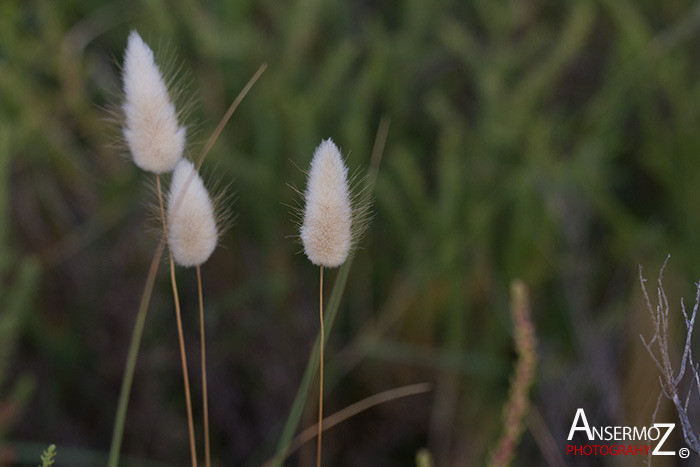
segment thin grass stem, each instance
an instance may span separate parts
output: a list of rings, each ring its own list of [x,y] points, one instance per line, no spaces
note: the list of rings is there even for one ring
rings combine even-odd
[[[325,342],[325,334],[322,340],[320,333],[311,353],[294,401],[278,443],[276,454],[271,461],[271,465],[275,467],[281,466],[283,461],[282,454],[292,439],[298,426],[310,389],[319,367],[319,362],[321,342]],[[329,299],[324,322],[324,328],[332,329],[339,308],[340,302],[348,277],[353,258],[351,256],[340,268],[335,280]]]
[[[318,425],[317,448],[317,467],[321,467],[322,432],[323,398],[324,361],[324,345],[325,341],[323,311],[323,266],[320,266],[319,300],[320,333],[319,375],[319,402]]]
[[[180,308],[175,277],[175,270],[174,261],[171,254],[170,259],[171,281],[173,289],[173,293],[175,304],[176,317],[181,360],[184,386],[186,399],[190,445],[192,464],[193,467],[197,467],[197,458],[195,441],[190,388],[188,374],[184,339],[181,316]]]
[[[199,304],[201,347],[202,387],[202,399],[203,407],[204,429],[205,455],[205,463],[206,467],[211,467],[209,429],[207,385],[206,356],[205,331],[204,323],[203,300],[201,273],[200,265],[196,266],[198,290]]]
[[[175,274],[175,267],[172,254],[169,250],[170,275],[176,314],[176,319],[178,331],[178,336],[186,400],[188,421],[189,437],[192,465],[193,467],[197,467],[197,459],[192,410],[191,397],[187,367],[185,346],[182,325],[179,297]],[[165,213],[160,178],[157,173],[156,177],[159,205],[161,212],[164,231],[167,231],[167,223],[165,217]]]

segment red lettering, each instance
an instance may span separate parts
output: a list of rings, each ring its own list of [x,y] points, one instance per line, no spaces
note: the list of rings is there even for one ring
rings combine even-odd
[[[632,456],[649,455],[651,445],[627,445],[615,444],[610,446],[606,445],[573,445],[567,444],[566,451],[566,456],[581,456],[579,455],[590,456],[594,455],[611,456]]]
[[[582,455],[583,453],[583,446],[579,445],[567,445],[567,456],[570,455]]]

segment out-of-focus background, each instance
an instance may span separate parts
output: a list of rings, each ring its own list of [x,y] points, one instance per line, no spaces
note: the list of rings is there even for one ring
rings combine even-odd
[[[681,349],[680,296],[692,302],[700,265],[700,5],[689,1],[632,0],[548,1],[258,1],[192,0],[94,1],[1,0],[0,5],[0,465],[35,465],[48,443],[59,445],[58,465],[90,465],[108,450],[130,335],[157,237],[152,177],[136,168],[119,142],[119,125],[110,120],[110,108],[120,105],[120,65],[129,30],[138,30],[170,75],[180,69],[181,102],[194,102],[183,122],[189,127],[189,155],[196,156],[233,99],[262,63],[269,66],[226,127],[203,166],[204,176],[233,192],[235,221],[203,271],[208,340],[212,449],[216,465],[259,465],[272,454],[295,396],[317,332],[318,270],[301,254],[290,210],[316,144],[332,136],[353,170],[366,170],[381,117],[391,122],[374,192],[374,217],[354,261],[327,351],[325,412],[330,414],[369,395],[410,383],[432,382],[432,392],[382,404],[342,423],[323,436],[326,465],[411,466],[417,450],[426,446],[439,466],[483,464],[498,438],[514,358],[508,284],[518,277],[530,286],[539,359],[527,427],[515,457],[516,466],[562,460],[567,436],[577,407],[585,408],[590,425],[649,425],[658,395],[658,375],[638,336],[652,332],[638,282],[639,264],[653,281],[668,253],[671,257],[665,278],[672,305],[672,333]],[[136,371],[123,446],[123,454],[164,466],[188,463],[187,425],[172,299],[165,263],[161,263]],[[197,428],[201,429],[195,275],[190,269],[177,272],[184,310]],[[316,456],[312,444],[291,456],[288,465],[309,465]],[[312,393],[301,426],[314,424],[317,407]],[[655,420],[676,422],[670,406],[663,402]],[[337,273],[329,270],[325,277],[329,289]]]

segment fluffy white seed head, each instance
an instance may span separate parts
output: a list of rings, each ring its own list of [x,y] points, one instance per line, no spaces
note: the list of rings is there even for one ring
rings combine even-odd
[[[168,200],[168,241],[174,259],[179,265],[187,267],[200,265],[206,261],[216,247],[218,234],[212,202],[202,181],[191,162],[182,158],[176,165],[171,182]]]
[[[185,144],[186,129],[178,124],[176,110],[169,98],[166,84],[154,60],[153,52],[141,38],[136,31],[132,31],[129,36],[123,64],[123,80],[125,99],[122,107],[125,117],[125,125],[123,134],[137,166],[144,170],[156,173],[171,172],[182,156]]]
[[[348,257],[351,245],[352,208],[347,176],[347,170],[339,150],[331,139],[326,139],[317,147],[311,162],[305,194],[305,209],[300,234],[306,256],[316,265],[328,267],[339,267]]]

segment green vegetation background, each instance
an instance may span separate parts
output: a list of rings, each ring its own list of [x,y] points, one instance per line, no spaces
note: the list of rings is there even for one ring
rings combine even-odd
[[[213,453],[220,465],[258,465],[271,454],[297,389],[318,328],[316,309],[317,271],[300,252],[289,209],[315,146],[331,136],[347,156],[351,170],[366,169],[380,118],[390,117],[391,125],[375,191],[374,218],[355,261],[327,353],[327,414],[384,389],[421,381],[434,382],[432,393],[389,403],[349,420],[323,436],[327,465],[410,466],[418,449],[427,445],[439,466],[481,463],[497,438],[513,360],[508,291],[510,280],[521,277],[531,288],[540,359],[533,395],[534,406],[515,463],[528,466],[544,457],[562,450],[576,408],[585,407],[592,425],[648,425],[658,396],[656,373],[637,336],[650,331],[636,276],[641,263],[651,280],[668,253],[672,257],[666,277],[671,297],[693,296],[693,281],[700,277],[700,6],[685,0],[474,1],[184,1],[2,0],[0,4],[0,464],[33,463],[48,443],[58,444],[58,465],[88,465],[108,449],[128,343],[156,236],[149,205],[154,202],[152,181],[129,161],[107,109],[119,104],[119,67],[128,32],[135,27],[171,68],[185,73],[184,97],[195,96],[187,118],[192,154],[196,154],[242,86],[264,61],[269,67],[232,119],[206,161],[204,175],[235,192],[235,223],[204,269]],[[162,268],[151,304],[127,419],[124,454],[180,466],[187,460],[187,432],[170,287]],[[196,292],[192,270],[178,272],[194,388],[198,388]],[[308,464],[316,455],[310,446],[291,458],[290,464]],[[310,402],[302,426],[314,422],[315,404]],[[664,404],[656,420],[676,421]]]

